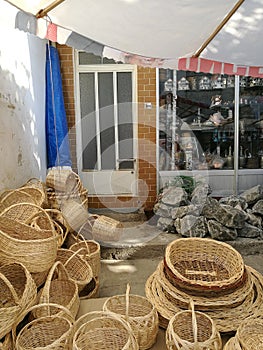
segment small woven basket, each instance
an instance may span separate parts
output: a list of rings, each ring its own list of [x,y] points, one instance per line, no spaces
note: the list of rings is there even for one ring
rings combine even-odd
[[[148,349],[156,342],[158,331],[159,329],[158,316],[157,312],[149,300],[142,296],[136,295],[130,295],[130,287],[128,283],[127,287],[126,294],[111,297],[106,300],[102,309],[107,312],[112,312],[120,316],[129,323],[131,327],[139,346],[139,348],[143,350]]]
[[[82,204],[74,200],[68,200],[64,202],[63,202],[61,207],[61,211],[69,227],[75,231],[77,231],[84,223],[88,221],[89,214]]]
[[[240,325],[237,330],[236,337],[238,342],[239,342],[241,349],[248,350],[258,350],[263,348],[263,318],[258,318],[252,317],[243,321]]]
[[[85,260],[88,262],[92,269],[94,277],[98,277],[100,275],[101,265],[100,247],[99,243],[93,240],[86,240],[83,238],[82,240],[70,246],[70,250],[75,251],[79,251],[79,255]],[[79,249],[84,248],[81,250]]]
[[[27,319],[29,320],[19,331],[19,325],[15,325],[18,331],[13,330],[12,332],[16,347],[14,348],[17,350],[34,350],[38,349],[47,350],[72,350],[72,341],[74,330],[73,321],[68,310],[61,305],[55,304],[38,304],[28,309],[23,315],[26,320],[25,316],[33,312],[37,308],[44,308],[50,311],[47,315],[33,320]],[[55,314],[51,311],[53,306],[57,309],[62,309],[66,313],[68,313],[67,317],[62,316],[60,312]]]
[[[200,312],[195,312],[193,303],[191,301],[190,306],[191,310],[182,311],[176,314],[170,319],[166,332],[166,345],[168,350],[196,350],[194,349],[203,350],[222,350],[222,344],[221,337],[215,326],[213,321],[209,316],[204,313]]]
[[[76,187],[78,182],[78,177],[71,169],[52,168],[48,173],[46,177],[46,186],[51,188],[59,192],[63,192],[68,193],[72,192]]]
[[[19,262],[25,265],[30,272],[42,272],[50,269],[55,261],[57,254],[57,236],[53,231],[47,230],[39,230],[23,223],[0,215],[0,258],[1,264],[13,263],[14,262]]]
[[[50,270],[43,288],[39,291],[38,296],[38,302],[42,304],[48,303],[46,304],[52,303],[62,305],[70,311],[74,318],[75,318],[78,312],[80,304],[80,299],[78,293],[78,286],[74,281],[70,280],[67,272],[64,266],[61,262],[56,261]],[[46,309],[38,309],[39,313],[34,315],[36,317],[46,316]],[[45,311],[45,313],[40,313],[40,311]],[[57,310],[54,310],[54,313],[57,313]]]
[[[14,324],[19,321],[23,312],[32,305],[36,302],[37,294],[37,288],[31,275],[28,271],[24,265],[17,263],[7,264],[0,267],[0,289],[1,293],[0,310],[0,339],[10,332]]]
[[[123,232],[123,224],[119,221],[109,217],[102,215],[98,215],[92,214],[94,215],[89,215],[88,221],[91,226],[93,239],[97,241],[106,242],[119,241]]]
[[[60,261],[65,267],[67,272],[70,279],[77,283],[79,293],[83,289],[84,289],[86,285],[90,283],[93,277],[91,266],[79,255],[82,249],[75,252],[71,250],[63,248],[59,248],[57,252],[57,256],[56,261]]]
[[[76,329],[73,341],[73,349],[76,350],[114,350],[139,350],[139,347],[129,324],[116,314],[104,312],[89,312],[78,319],[75,325]]]
[[[211,239],[201,238],[183,238],[172,241],[166,248],[164,260],[166,275],[171,283],[187,291],[191,294],[199,292],[204,293],[215,292],[222,293],[226,291],[233,290],[238,286],[244,282],[244,264],[242,256],[232,247],[228,244]]]

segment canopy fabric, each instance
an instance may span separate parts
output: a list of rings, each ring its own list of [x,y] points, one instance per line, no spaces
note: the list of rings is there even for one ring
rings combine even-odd
[[[210,72],[221,73],[229,71],[235,74],[258,76],[262,77],[263,71],[263,47],[262,43],[263,25],[263,0],[245,0],[216,36],[201,53],[199,59],[191,58],[195,53],[209,37],[237,3],[237,0],[226,0],[222,1],[208,0],[146,0],[64,0],[49,12],[47,19],[37,19],[37,35],[83,50],[100,53],[105,56],[127,63],[133,63],[145,66],[171,68],[183,67],[197,71],[206,67]],[[54,0],[13,0],[7,2],[13,4],[28,15],[35,16],[42,9],[54,2]],[[46,29],[52,27],[51,35]]]

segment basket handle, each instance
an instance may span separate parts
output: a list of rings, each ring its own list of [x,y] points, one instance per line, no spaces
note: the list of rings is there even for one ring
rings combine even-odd
[[[88,245],[87,241],[83,235],[78,232],[77,235],[77,239],[79,237],[81,240],[82,241],[85,243],[86,248],[85,248],[90,256],[90,249]]]
[[[130,284],[128,283],[126,288],[126,292],[125,297],[126,301],[125,314],[125,318],[128,323],[129,315],[129,300],[130,288]]]
[[[0,272],[0,279],[2,279],[6,285],[7,285],[11,292],[16,304],[19,306],[20,306],[20,300],[13,286],[6,276]]]
[[[198,332],[197,327],[197,323],[196,316],[194,308],[194,303],[192,299],[190,299],[189,306],[190,310],[192,314],[192,319],[193,335],[195,347],[197,349],[199,349],[197,333]]]
[[[75,256],[79,254],[80,251],[84,250],[84,252],[86,248],[81,248],[76,251],[74,252],[73,253],[63,265],[66,267],[66,266]]]

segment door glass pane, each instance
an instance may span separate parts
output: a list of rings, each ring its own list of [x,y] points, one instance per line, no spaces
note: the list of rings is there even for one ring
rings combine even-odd
[[[128,72],[118,72],[117,75],[117,89],[118,111],[118,118],[119,126],[118,124],[119,146],[119,158],[120,160],[119,165],[120,169],[133,169],[134,165],[133,161],[126,161],[133,158],[133,138],[132,99],[132,73]]]
[[[80,98],[81,120],[82,144],[82,161],[84,170],[90,170],[97,169],[97,156],[96,133],[95,105],[94,75],[94,73],[80,73],[79,77],[80,83]]]
[[[100,125],[100,131],[101,153],[101,166],[102,170],[112,170],[116,168],[116,164],[115,159],[116,159],[115,150],[115,140],[114,117],[114,102],[113,79],[113,73],[109,72],[98,73],[99,95],[99,111],[100,115],[99,119]]]

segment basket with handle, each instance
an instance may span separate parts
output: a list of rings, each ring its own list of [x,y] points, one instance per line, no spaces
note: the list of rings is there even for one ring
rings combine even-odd
[[[58,248],[57,254],[56,261],[60,261],[65,267],[67,272],[70,279],[77,283],[79,293],[83,289],[84,289],[86,285],[90,283],[93,277],[91,266],[83,259],[79,253],[82,251],[82,248],[75,252],[71,250],[63,248]]]
[[[170,319],[166,332],[166,345],[168,350],[182,350],[180,349],[189,350],[222,350],[222,342],[220,334],[216,328],[214,322],[207,314],[200,312],[194,310],[194,305],[192,301],[190,303],[190,310],[182,311],[176,314]]]
[[[28,309],[23,315],[25,325],[20,326],[18,323],[13,327],[12,333],[15,344],[15,350],[34,350],[38,349],[47,350],[72,350],[72,340],[74,332],[74,320],[68,309],[61,305],[50,303],[43,304],[37,304]],[[43,308],[48,311],[46,315],[39,318],[33,318],[29,316],[35,313],[33,312],[38,308]],[[52,310],[52,307],[59,311],[55,314]],[[63,313],[59,312],[63,310]]]
[[[86,222],[87,222],[89,216],[88,212],[82,204],[74,200],[67,200],[62,203],[61,207],[61,211],[69,227],[75,231],[76,231]]]
[[[181,238],[173,241],[166,247],[164,261],[166,275],[170,282],[191,293],[208,293],[212,292],[223,293],[237,288],[240,284],[244,283],[244,262],[242,257],[238,251],[226,243],[207,238]]]
[[[157,311],[148,299],[142,296],[130,294],[130,286],[128,283],[125,295],[119,295],[108,298],[105,302],[103,306],[103,310],[107,312],[112,312],[120,316],[127,321],[130,325],[132,329],[139,346],[142,350],[151,348],[156,341],[157,336],[159,327]]]
[[[84,259],[88,262],[92,269],[94,277],[98,277],[100,274],[101,266],[101,262],[100,247],[99,243],[93,240],[85,240],[82,236],[82,240],[78,242],[73,244],[69,249],[73,251],[77,251],[82,248],[82,249],[79,253],[83,259]]]
[[[70,169],[52,168],[48,173],[46,177],[46,186],[51,188],[55,190],[56,191],[64,193],[69,193],[73,191],[76,188],[78,180],[78,176]]]
[[[41,189],[41,187],[26,185],[28,186],[23,186],[18,189],[19,190],[24,192],[31,196],[34,200],[35,204],[41,206],[42,208],[46,200],[46,196],[43,187]]]
[[[113,349],[116,350],[139,350],[139,347],[135,337],[129,324],[119,316],[113,313],[95,311],[82,315],[75,323],[76,330],[73,339],[73,350],[96,350],[98,349],[103,350]]]
[[[78,287],[76,283],[72,280],[70,280],[67,272],[63,264],[59,261],[56,261],[50,270],[43,288],[39,291],[38,296],[38,302],[42,304],[47,303],[53,303],[57,304],[62,305],[69,310],[75,318],[79,309],[80,303],[80,299],[78,293]],[[36,317],[44,316],[40,312]],[[41,309],[37,310],[41,312]]]
[[[54,264],[57,254],[57,236],[53,231],[47,230],[39,230],[23,223],[0,215],[0,260],[2,264],[17,262],[24,264],[30,272],[42,272],[48,270]]]
[[[2,207],[8,208],[10,206],[14,204],[24,203],[28,203],[37,204],[36,200],[28,193],[25,191],[21,189],[13,189],[11,190],[5,191],[1,196],[0,202]]]
[[[123,232],[123,224],[119,221],[109,217],[102,215],[90,214],[88,220],[89,225],[90,223],[91,229],[93,240],[105,242],[119,241]]]
[[[19,321],[23,312],[32,305],[36,302],[37,294],[37,288],[31,275],[24,265],[17,263],[7,264],[0,267],[0,289],[1,293],[0,306],[0,339],[10,332],[14,324]]]

